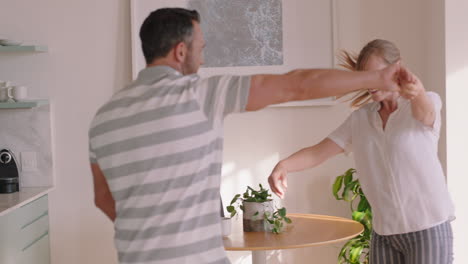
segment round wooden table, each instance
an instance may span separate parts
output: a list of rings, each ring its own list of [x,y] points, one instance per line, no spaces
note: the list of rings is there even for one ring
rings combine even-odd
[[[229,251],[252,251],[252,264],[262,264],[266,263],[266,250],[274,250],[300,248],[327,244],[339,242],[348,240],[360,234],[364,229],[360,223],[352,220],[339,217],[321,215],[305,214],[289,214],[293,224],[288,225],[281,234],[276,234],[265,232],[242,232],[242,219],[234,220],[232,224],[232,233],[223,239],[225,249]]]

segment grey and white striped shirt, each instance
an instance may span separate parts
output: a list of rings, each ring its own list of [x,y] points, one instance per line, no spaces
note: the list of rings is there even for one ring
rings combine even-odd
[[[120,263],[162,263],[166,264],[197,263],[229,263],[224,251],[221,235],[219,194],[223,144],[223,118],[230,113],[244,111],[247,103],[250,85],[250,76],[217,76],[203,79],[196,75],[183,76],[174,69],[164,66],[157,66],[144,69],[130,86],[116,93],[107,104],[101,107],[93,120],[89,134],[90,140],[90,162],[99,164],[105,176],[116,203],[115,242]]]

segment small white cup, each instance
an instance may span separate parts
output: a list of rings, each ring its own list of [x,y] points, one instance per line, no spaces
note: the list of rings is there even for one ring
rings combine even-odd
[[[12,93],[8,92],[8,96],[12,99],[16,101],[23,101],[28,98],[27,97],[28,91],[27,87],[23,86],[12,86],[11,88],[11,92]]]
[[[221,219],[222,235],[224,237],[226,237],[230,235],[231,233],[231,218],[226,217],[222,217]]]
[[[10,99],[9,94],[9,90],[10,82],[6,81],[4,81],[0,80],[0,102],[5,102],[9,100]]]
[[[4,87],[0,87],[0,102],[5,102],[9,100],[9,88]]]
[[[10,82],[8,81],[0,80],[0,88],[4,88],[10,86]]]

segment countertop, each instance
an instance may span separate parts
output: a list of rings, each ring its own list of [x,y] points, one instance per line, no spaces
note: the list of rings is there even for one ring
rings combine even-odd
[[[7,194],[0,194],[0,217],[26,204],[39,198],[44,195],[49,193],[54,187],[24,187],[18,192]]]

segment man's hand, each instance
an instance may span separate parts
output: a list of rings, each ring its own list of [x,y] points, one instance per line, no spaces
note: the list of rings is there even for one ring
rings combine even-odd
[[[282,199],[283,199],[287,188],[287,173],[286,168],[282,167],[280,163],[278,163],[273,170],[271,174],[268,179],[268,182],[273,192]]]
[[[420,80],[419,80],[417,76],[410,72],[407,68],[403,67],[401,67],[400,72],[400,87],[401,85],[400,95],[405,98],[409,100],[412,100],[423,93],[425,90]]]
[[[401,68],[400,61],[394,63],[379,71],[378,72],[380,75],[380,80],[381,80],[380,84],[375,87],[377,89],[391,91],[398,91],[400,90],[400,86],[399,81],[401,73]]]

